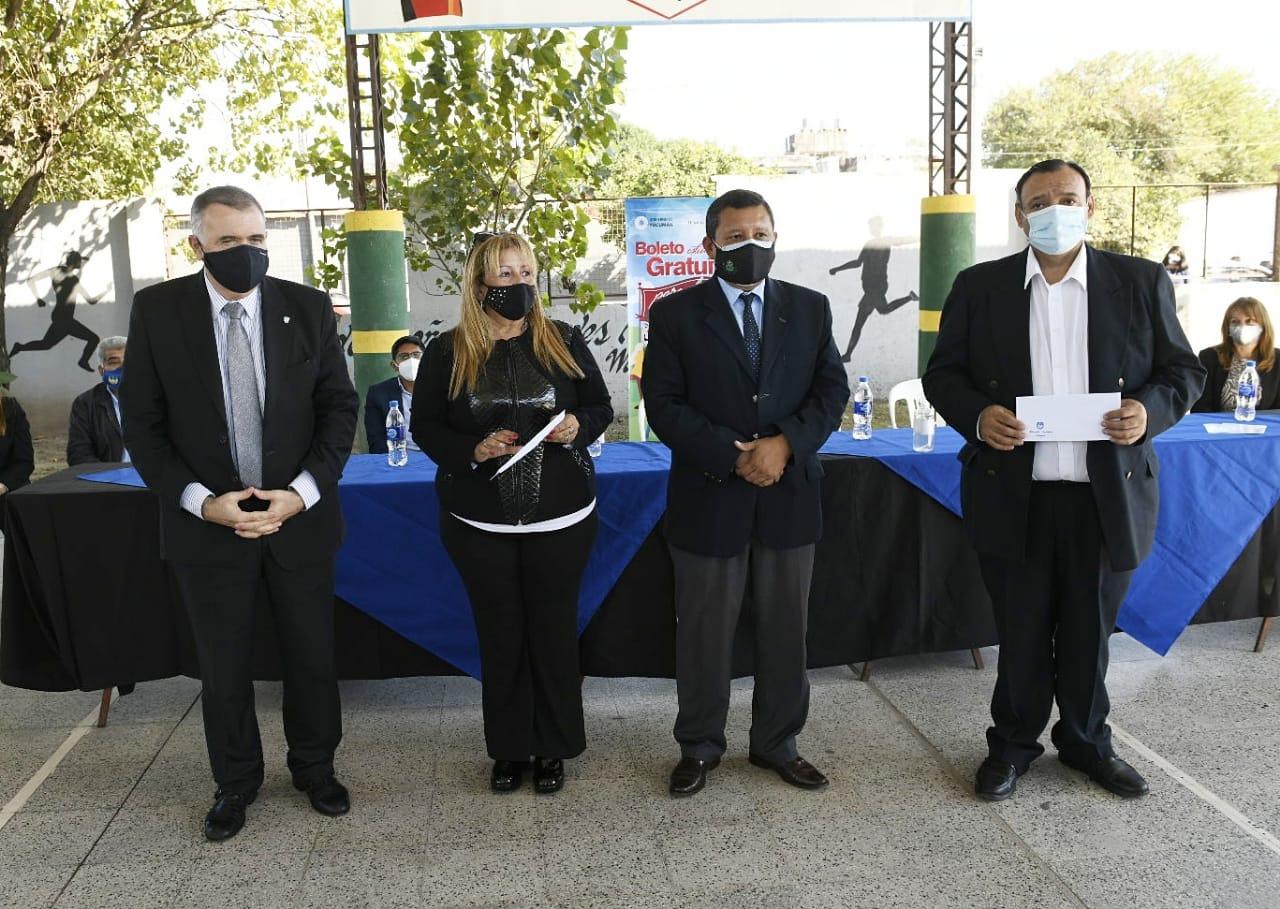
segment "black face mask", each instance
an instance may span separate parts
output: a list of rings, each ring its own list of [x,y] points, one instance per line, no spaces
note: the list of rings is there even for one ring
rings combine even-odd
[[[486,285],[488,291],[482,303],[507,320],[517,321],[525,317],[537,302],[537,289],[531,285],[523,283],[497,287]]]
[[[754,285],[767,278],[774,262],[776,253],[775,245],[764,247],[757,245],[755,241],[748,241],[737,248],[729,250],[716,246],[716,276],[731,284],[744,285]]]
[[[213,252],[205,250],[203,259],[205,267],[213,278],[224,287],[236,293],[247,293],[260,284],[270,266],[267,250],[248,244],[241,244],[225,250]]]

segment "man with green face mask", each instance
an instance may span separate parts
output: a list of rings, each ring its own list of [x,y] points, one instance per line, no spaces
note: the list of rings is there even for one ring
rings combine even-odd
[[[1204,374],[1177,320],[1173,288],[1163,268],[1155,262],[1104,252],[1084,243],[1093,204],[1088,175],[1080,165],[1054,158],[1031,167],[1016,184],[1015,218],[1028,237],[1029,248],[1006,258],[977,265],[958,274],[944,307],[937,344],[923,379],[926,396],[964,438],[961,498],[965,529],[976,549],[993,606],[1000,645],[998,674],[987,735],[989,755],[977,772],[974,792],[984,800],[1006,799],[1044,748],[1039,742],[1056,699],[1061,717],[1051,734],[1060,759],[1118,796],[1145,795],[1148,783],[1112,749],[1105,680],[1109,639],[1133,572],[1153,547],[1158,504],[1157,462],[1151,439],[1183,418],[1203,386]],[[1095,441],[1027,441],[1027,427],[1014,415],[1017,397],[1119,392],[1121,407],[1105,414]]]

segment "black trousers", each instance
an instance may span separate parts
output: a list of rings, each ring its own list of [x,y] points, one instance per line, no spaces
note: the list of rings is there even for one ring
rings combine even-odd
[[[527,761],[530,757],[573,758],[585,751],[585,742],[578,643],[577,608],[581,580],[597,531],[597,514],[593,511],[585,520],[559,531],[511,534],[486,532],[443,512],[440,521],[442,541],[463,580],[472,608],[480,644],[484,730],[489,756],[496,760]]]
[[[1033,483],[1030,501],[1027,559],[1019,561],[982,557],[981,570],[993,603],[1000,646],[997,681],[990,708],[994,724],[987,733],[990,754],[1024,771],[1044,750],[1038,739],[1048,723],[1055,697],[1061,714],[1050,735],[1061,757],[1074,764],[1087,767],[1113,754],[1107,717],[1110,707],[1105,681],[1109,658],[1109,639],[1133,572],[1110,569],[1092,489],[1088,483]]]
[[[806,669],[807,610],[815,550],[812,544],[784,550],[771,549],[754,540],[740,554],[726,558],[701,555],[670,546],[675,584],[678,714],[673,732],[684,756],[707,761],[720,757],[726,750],[725,726],[729,707],[733,643],[748,583],[752,589],[755,673],[749,746],[751,753],[777,764],[797,758],[796,735],[803,729],[809,709],[809,684]]]
[[[252,672],[254,617],[260,585],[265,583],[279,644],[283,673],[283,718],[288,748],[287,763],[295,782],[304,787],[333,773],[333,757],[342,735],[340,701],[336,675],[333,613],[334,579],[332,558],[289,571],[276,563],[264,540],[244,541],[244,558],[239,563],[207,565],[173,564],[193,633],[201,671],[203,720],[210,761],[216,783],[223,792],[245,794],[256,791],[263,781],[263,755],[255,711]]]

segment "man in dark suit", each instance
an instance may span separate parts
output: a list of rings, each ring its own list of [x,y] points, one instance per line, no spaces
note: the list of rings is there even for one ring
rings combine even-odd
[[[798,754],[795,738],[808,716],[805,640],[807,605],[816,542],[821,534],[819,448],[838,425],[849,395],[848,383],[833,340],[830,305],[820,293],[767,277],[773,261],[776,238],[771,207],[755,192],[735,189],[714,200],[707,213],[704,250],[716,263],[715,278],[656,302],[651,311],[642,390],[650,424],[672,451],[665,529],[674,565],[679,713],[674,732],[683,756],[671,774],[670,792],[681,797],[698,792],[726,749],[724,728],[729,704],[732,644],[748,580],[754,596],[755,684],[749,757],[753,764],[775,770],[786,781],[803,789],[825,786],[826,778]]]
[[[87,463],[104,462],[130,462],[130,456],[124,445],[120,417],[119,389],[122,380],[127,341],[124,336],[113,336],[102,340],[98,346],[98,371],[102,381],[73,399],[69,421],[67,445],[67,461],[69,466]]]
[[[1158,263],[1100,251],[1083,243],[1093,204],[1088,176],[1080,165],[1055,159],[1032,166],[1017,183],[1015,216],[1031,243],[1027,251],[961,271],[944,306],[937,344],[923,379],[926,396],[967,441],[961,452],[963,524],[980,557],[984,581],[992,599],[1000,644],[998,675],[991,706],[993,722],[987,733],[989,755],[977,772],[974,791],[982,799],[997,800],[1012,796],[1018,778],[1044,750],[1039,742],[1056,698],[1061,715],[1051,734],[1060,759],[1117,795],[1136,798],[1149,790],[1142,775],[1115,754],[1106,720],[1110,707],[1105,685],[1109,638],[1133,572],[1152,547],[1158,508],[1158,466],[1151,439],[1183,418],[1205,378],[1177,320],[1173,288]],[[1105,441],[1029,443],[1014,410],[1018,396],[1120,392],[1122,405],[1102,418]]]
[[[217,187],[198,195],[193,203],[190,244],[205,264],[201,272],[147,288],[134,295],[129,338],[129,377],[121,386],[125,439],[139,473],[160,499],[165,557],[171,562],[191,624],[200,665],[205,735],[218,794],[203,826],[206,838],[218,841],[236,835],[263,779],[263,756],[255,714],[251,659],[254,643],[254,610],[262,587],[276,627],[282,665],[284,722],[292,780],[321,814],[338,815],[349,810],[349,794],[334,776],[333,756],[342,734],[334,655],[333,566],[344,528],[336,486],[354,439],[358,399],[349,378],[330,303],[323,292],[266,276],[265,217],[254,197],[234,187]]]
[[[364,419],[368,454],[383,454],[387,453],[386,422],[390,401],[396,401],[408,427],[412,411],[412,398],[417,370],[422,358],[424,348],[421,341],[413,336],[405,336],[396,340],[391,351],[391,368],[395,374],[392,378],[371,385],[366,392]],[[421,450],[410,437],[407,444],[411,450]]]

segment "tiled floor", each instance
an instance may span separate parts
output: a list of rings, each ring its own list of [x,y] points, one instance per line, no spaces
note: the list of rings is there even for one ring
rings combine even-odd
[[[973,800],[968,781],[981,756],[992,670],[975,672],[963,653],[880,662],[866,685],[844,667],[814,672],[811,714],[801,751],[832,778],[824,793],[797,792],[745,761],[750,682],[736,683],[730,722],[731,753],[701,795],[677,802],[665,794],[665,778],[673,758],[674,685],[664,680],[587,680],[588,753],[570,764],[567,788],[554,797],[488,793],[477,684],[460,678],[344,683],[345,737],[338,766],[355,799],[352,815],[331,821],[314,813],[291,787],[284,767],[279,686],[260,685],[259,710],[269,757],[268,780],[242,835],[223,845],[207,844],[197,833],[212,792],[199,721],[198,684],[184,679],[142,685],[114,707],[110,727],[87,734],[0,834],[0,906],[21,907],[627,907],[1037,907],[1280,907],[1280,858],[1171,776],[1120,746],[1153,783],[1149,799],[1118,801],[1047,755],[1021,782],[1015,799],[993,807]],[[1193,628],[1164,660],[1118,637],[1111,676],[1116,724],[1273,835],[1280,835],[1280,641],[1262,655],[1250,653],[1257,622]],[[0,806],[9,801],[96,704],[96,694],[42,694],[0,687]]]

